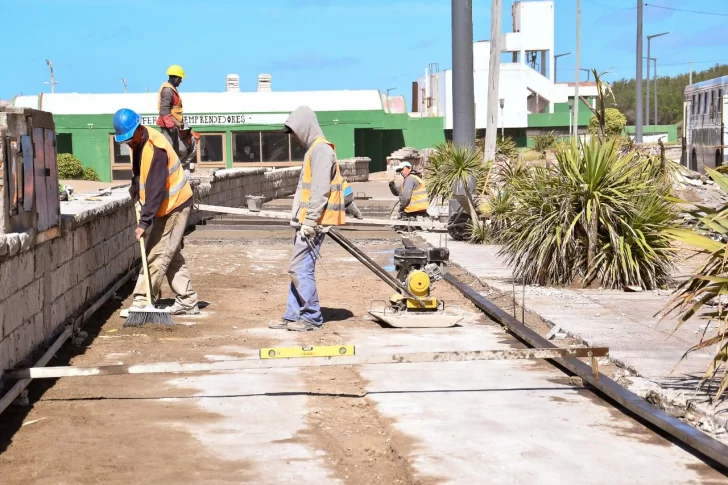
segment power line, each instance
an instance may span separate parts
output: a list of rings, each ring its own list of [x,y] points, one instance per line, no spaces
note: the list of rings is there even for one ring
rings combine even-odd
[[[713,12],[699,11],[675,8],[657,5],[651,4],[646,3],[645,6],[655,8],[674,11],[689,13],[708,15],[719,16],[723,16],[728,17],[728,13],[721,13]]]
[[[584,0],[585,2],[595,6],[611,10],[634,10],[637,8],[635,7],[617,7],[610,5],[605,4],[591,0]]]

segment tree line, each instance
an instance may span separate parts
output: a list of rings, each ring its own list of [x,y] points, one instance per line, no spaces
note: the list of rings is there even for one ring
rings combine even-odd
[[[657,82],[658,94],[658,123],[663,124],[681,124],[683,116],[684,88],[689,84],[689,74],[685,73],[673,77],[667,76],[658,76]],[[629,125],[635,125],[635,79],[622,79],[611,83],[617,107],[626,117]],[[699,82],[723,76],[728,75],[728,64],[716,64],[715,66],[703,71],[693,73],[693,83]],[[650,85],[650,114],[651,124],[654,114],[654,83]],[[643,80],[643,92],[646,93],[647,83]]]

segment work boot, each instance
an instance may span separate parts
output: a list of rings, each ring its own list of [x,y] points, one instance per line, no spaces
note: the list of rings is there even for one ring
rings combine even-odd
[[[314,331],[322,329],[322,325],[317,325],[302,319],[300,319],[295,322],[290,322],[286,328],[290,331],[302,332],[309,331]]]
[[[268,324],[268,328],[273,329],[287,329],[289,324],[294,322],[292,322],[284,318],[279,319],[281,320],[271,320]]]
[[[196,303],[193,307],[186,307],[177,302],[176,301],[173,305],[168,308],[169,313],[173,315],[199,315],[200,311]]]
[[[121,309],[120,316],[123,318],[127,318],[130,310],[136,310],[141,309],[147,306],[147,300],[143,298],[141,299],[135,299],[130,307],[126,309]]]

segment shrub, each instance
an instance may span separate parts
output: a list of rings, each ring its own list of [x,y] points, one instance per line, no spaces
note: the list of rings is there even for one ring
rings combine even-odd
[[[430,200],[437,201],[446,201],[453,197],[453,187],[456,181],[466,182],[470,176],[475,177],[479,191],[486,185],[490,170],[490,165],[483,162],[481,151],[453,144],[449,142],[437,146],[430,157],[425,172],[425,182]]]
[[[62,153],[57,156],[58,174],[59,179],[79,179],[83,174],[84,170],[81,161],[72,154],[68,153]]]
[[[566,285],[582,280],[585,287],[597,278],[604,287],[620,287],[624,285],[638,285],[650,289],[663,285],[669,277],[674,261],[669,239],[663,231],[678,226],[678,215],[674,205],[665,198],[672,188],[665,177],[656,177],[653,165],[636,156],[619,156],[616,139],[602,143],[594,138],[581,148],[574,143],[556,153],[558,164],[552,167],[536,167],[516,172],[511,181],[511,194],[516,198],[500,238],[503,244],[501,252],[514,267],[516,278],[522,278],[528,284],[547,284]]]
[[[496,140],[496,154],[506,158],[510,160],[516,159],[518,155],[518,152],[516,144],[511,137],[507,137],[503,138],[499,137]]]
[[[95,170],[92,168],[87,167],[83,169],[83,174],[82,176],[83,180],[92,181],[100,181],[100,178]]]
[[[706,333],[702,332],[700,342],[689,349],[682,358],[686,357],[692,352],[714,348],[715,354],[699,384],[700,387],[710,386],[717,377],[719,381],[714,395],[717,399],[728,387],[728,338],[728,313],[725,307],[725,296],[728,292],[728,247],[726,243],[728,236],[728,204],[716,209],[698,206],[691,214],[701,222],[695,230],[677,229],[668,231],[669,235],[678,241],[695,248],[697,255],[706,257],[707,261],[691,276],[679,285],[671,302],[664,310],[666,315],[676,311],[680,316],[675,330],[700,313],[699,318],[707,320],[716,320],[720,322],[719,328],[714,336],[706,337]],[[728,193],[728,177],[719,171],[707,168],[707,172],[722,191]],[[704,305],[717,300],[717,305],[706,312]]]
[[[554,148],[556,145],[556,137],[554,133],[550,131],[550,133],[534,136],[534,145],[533,149],[536,151],[541,152]]]
[[[606,108],[605,113],[605,125],[604,129],[606,137],[617,137],[621,135],[627,122],[626,118],[617,108]],[[589,133],[593,135],[599,135],[599,120],[596,115],[591,118],[589,125]]]

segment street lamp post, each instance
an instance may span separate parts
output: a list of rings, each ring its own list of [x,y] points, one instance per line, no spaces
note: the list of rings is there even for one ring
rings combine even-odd
[[[570,96],[568,99],[569,113],[569,125],[570,133],[572,141],[574,140],[573,135],[571,132],[573,119],[574,98]]]
[[[657,72],[657,58],[653,58],[654,64],[653,82],[654,94],[654,124],[658,126],[658,100],[657,79],[658,81]]]
[[[387,112],[390,112],[389,96],[389,92],[398,88],[388,88],[386,91],[386,98],[387,108]]]
[[[574,136],[578,138],[578,124],[579,102],[580,67],[580,32],[581,0],[576,0],[576,57],[575,66],[576,72],[575,89],[574,120]]]
[[[44,82],[44,84],[50,84],[51,88],[51,93],[55,93],[55,85],[58,84],[55,80],[54,76],[54,72],[52,63],[50,60],[46,59],[46,64],[48,65],[50,72],[50,82]]]
[[[570,53],[572,52],[569,52],[560,54],[554,56],[554,83],[558,82],[557,77],[558,73],[557,68],[558,58],[561,57],[572,54]]]
[[[661,33],[647,36],[647,76],[646,104],[645,115],[645,125],[650,126],[650,59],[651,39],[657,37],[663,36],[669,34],[669,31]]]
[[[587,74],[587,82],[591,81],[590,80],[590,75],[591,71],[588,69],[582,68],[579,70],[586,72]]]
[[[642,80],[643,50],[643,8],[644,4],[643,0],[637,0],[637,24],[636,47],[635,103],[635,142],[640,145],[643,140],[643,103]]]

